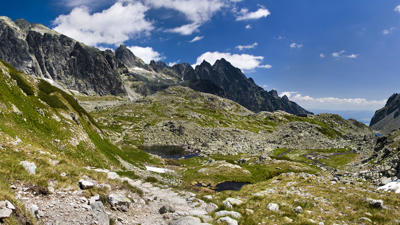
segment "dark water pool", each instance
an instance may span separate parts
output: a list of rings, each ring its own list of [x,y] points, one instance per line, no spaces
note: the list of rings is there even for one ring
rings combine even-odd
[[[224,182],[217,184],[214,190],[218,192],[227,191],[240,191],[243,186],[245,185],[252,184],[248,182],[239,182],[227,181],[225,182]]]
[[[184,146],[172,145],[145,145],[141,146],[141,149],[151,154],[157,155],[163,158],[168,159],[176,159],[185,158],[185,159],[197,157],[200,153],[199,151],[192,151],[188,149],[188,148]]]

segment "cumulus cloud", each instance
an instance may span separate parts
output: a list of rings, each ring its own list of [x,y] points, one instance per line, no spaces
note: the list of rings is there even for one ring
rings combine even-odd
[[[334,52],[332,53],[332,57],[337,58],[345,58],[354,59],[358,58],[359,54],[350,53],[352,54],[346,54],[346,51],[344,50],[340,50],[342,51]]]
[[[320,58],[325,58],[326,57],[324,53],[320,53]]]
[[[368,100],[364,98],[344,98],[330,97],[316,98],[309,96],[305,96],[297,92],[282,92],[280,95],[281,97],[285,95],[291,100],[295,102],[308,109],[329,110],[375,110],[380,108],[384,106],[387,100]]]
[[[205,36],[198,36],[194,37],[191,41],[188,42],[192,43],[202,40],[204,37]]]
[[[265,58],[262,56],[257,56],[246,54],[236,54],[217,52],[206,52],[197,58],[197,60],[194,66],[201,64],[204,60],[210,63],[210,64],[214,64],[218,59],[224,58],[228,61],[234,66],[239,68],[243,70],[252,70],[258,68],[270,69],[272,66],[267,64],[263,66],[262,62]]]
[[[303,47],[303,44],[295,43],[294,42],[289,45],[291,49],[292,48],[298,48],[298,49]]]
[[[147,21],[145,18],[145,13],[149,8],[141,3],[137,2],[127,3],[117,2],[109,8],[97,13],[91,13],[88,8],[83,6],[75,8],[67,15],[61,15],[57,17],[53,23],[55,27],[53,30],[71,37],[88,45],[95,46],[102,44],[118,45],[128,40],[133,37],[144,34],[144,35],[148,34],[154,28],[151,22]]]
[[[236,16],[236,21],[254,20],[262,18],[267,17],[271,14],[269,10],[263,7],[262,7],[257,10],[252,12],[251,12],[246,8],[241,9],[238,13],[237,18]]]
[[[252,26],[249,24],[248,23],[245,27],[245,29],[250,30],[248,29],[252,29]]]
[[[165,59],[163,58],[159,52],[155,51],[153,48],[149,47],[133,46],[129,46],[128,49],[134,53],[134,55],[138,56],[140,58],[146,63],[150,63],[151,60],[158,61]]]
[[[394,10],[395,12],[400,13],[400,5],[397,5]]]
[[[71,1],[63,0],[65,5],[74,9],[68,14],[58,16],[53,22],[54,30],[71,37],[88,45],[95,46],[99,46],[102,44],[117,45],[121,44],[130,39],[143,35],[149,35],[154,28],[153,23],[146,18],[146,13],[151,9],[157,9],[162,8],[175,10],[185,15],[188,23],[181,26],[169,29],[164,29],[164,31],[188,35],[199,31],[199,27],[210,20],[215,13],[231,3],[225,0],[143,0],[69,0]],[[112,6],[100,12],[92,12],[96,7],[111,2]]]
[[[189,35],[197,31],[200,26],[211,19],[214,14],[223,8],[226,4],[224,0],[204,0],[200,1],[196,0],[144,0],[145,4],[153,8],[161,8],[172,9],[180,12],[184,14],[187,19],[190,23],[175,28],[169,29],[166,31],[177,33],[184,35]]]
[[[234,48],[236,48],[241,51],[247,49],[252,49],[258,46],[258,43],[256,42],[252,43],[254,44],[246,45],[239,45]]]

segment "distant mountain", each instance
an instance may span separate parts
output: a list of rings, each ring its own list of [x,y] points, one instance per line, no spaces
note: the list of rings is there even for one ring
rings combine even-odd
[[[280,98],[274,90],[268,92],[256,85],[252,79],[245,76],[240,69],[236,68],[224,59],[218,60],[214,65],[204,62],[195,68],[186,63],[171,67],[162,62],[153,61],[148,65],[135,55],[126,47],[122,45],[114,52],[110,50],[102,51],[96,48],[87,46],[64,35],[58,33],[40,24],[32,24],[22,19],[14,21],[6,17],[0,17],[0,59],[4,60],[19,70],[34,76],[53,80],[65,88],[75,90],[88,95],[127,95],[132,99],[136,99],[141,96],[145,96],[167,88],[170,86],[183,85],[198,91],[214,94],[235,101],[254,112],[280,110],[297,115],[310,113],[295,103],[290,101],[286,96]]]
[[[400,94],[393,94],[388,100],[385,106],[381,109],[377,110],[370,123],[370,127],[376,130],[378,130],[385,134],[392,132],[392,131],[400,128]]]

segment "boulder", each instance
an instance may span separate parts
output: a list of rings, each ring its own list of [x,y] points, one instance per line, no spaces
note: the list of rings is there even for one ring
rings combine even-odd
[[[7,200],[3,201],[0,201],[0,219],[4,219],[10,217],[12,213],[16,208],[15,207],[12,203]]]
[[[108,225],[110,224],[110,220],[101,201],[93,201],[95,202],[91,202],[90,206],[92,210],[93,216],[95,218],[96,222],[96,224],[101,225]]]
[[[229,198],[225,199],[224,203],[227,202],[228,202],[232,205],[239,205],[243,204],[243,201],[235,198]]]
[[[175,211],[175,210],[172,206],[168,205],[166,205],[162,206],[159,210],[160,215],[161,214],[170,213],[174,213]]]
[[[383,200],[379,200],[368,198],[367,197],[366,201],[370,206],[371,207],[379,209],[383,208]]]
[[[188,216],[187,216],[179,219],[170,223],[170,225],[211,225],[207,223],[202,223],[200,219],[196,217]]]
[[[209,203],[208,205],[207,203],[206,210],[209,214],[210,213],[218,209],[218,206],[217,205],[213,203]]]
[[[229,216],[230,217],[238,219],[242,216],[241,215],[239,212],[232,211],[228,211],[224,210],[223,211],[219,211],[215,213],[215,216],[216,218]]]
[[[33,175],[36,174],[36,168],[37,168],[35,164],[35,163],[27,161],[22,161],[18,164],[22,165],[27,172]]]
[[[79,182],[79,187],[83,190],[85,190],[93,188],[95,185],[92,181],[86,180],[81,179]]]
[[[303,208],[301,206],[297,206],[297,207],[293,209],[294,212],[299,214],[303,212]]]
[[[238,222],[235,220],[229,217],[223,217],[219,219],[218,220],[217,222],[221,224],[230,225],[238,225]]]
[[[107,199],[112,208],[120,211],[127,212],[130,206],[131,200],[129,199],[125,196],[121,194],[115,193],[111,193],[108,197],[108,199]]]
[[[11,209],[5,208],[0,208],[0,219],[2,219],[10,217],[13,211]]]
[[[270,203],[267,205],[267,209],[271,211],[278,212],[279,210],[279,205],[275,203]]]

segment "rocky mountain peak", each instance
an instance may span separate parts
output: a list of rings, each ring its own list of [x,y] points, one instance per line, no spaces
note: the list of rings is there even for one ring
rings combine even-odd
[[[152,59],[149,65],[154,71],[159,72],[163,71],[166,68],[168,68],[168,65],[165,63],[161,61],[157,61],[157,62],[153,60]]]
[[[149,66],[141,59],[139,57],[135,56],[133,52],[124,45],[120,45],[115,51],[115,57],[118,61],[120,65],[118,65],[124,67],[128,68],[132,68],[136,67],[143,68],[149,70],[150,70]]]
[[[372,129],[378,130],[385,134],[389,133],[392,131],[400,128],[400,94],[393,94],[388,100],[383,108],[376,111],[376,112],[371,120],[370,125]]]
[[[220,96],[237,102],[243,106],[255,112],[266,111],[273,111],[280,110],[295,114],[311,114],[309,112],[295,103],[290,101],[286,98],[282,100],[275,90],[268,92],[262,88],[255,84],[254,80],[246,77],[240,69],[235,67],[225,59],[219,59],[212,66],[209,62],[204,61],[195,68],[194,72],[189,69],[183,75],[184,79],[192,89],[203,92],[215,94]],[[177,65],[175,68],[179,68]]]

